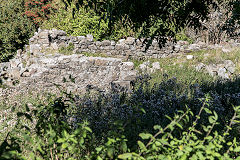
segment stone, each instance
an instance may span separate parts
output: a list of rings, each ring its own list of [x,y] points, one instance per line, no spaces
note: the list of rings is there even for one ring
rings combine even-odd
[[[205,68],[205,64],[201,63],[200,63],[195,67],[197,71],[199,71]]]
[[[226,68],[231,67],[235,67],[236,65],[230,60],[225,60],[224,63],[224,65]]]
[[[86,37],[84,36],[77,36],[78,40],[80,41],[85,40]]]
[[[10,77],[17,79],[21,78],[20,77],[20,72],[19,68],[14,68],[10,70]]]
[[[111,41],[111,46],[115,46],[116,44],[116,42],[115,41]]]
[[[106,46],[102,48],[105,50],[114,50],[116,48],[113,46]]]
[[[233,49],[223,47],[222,50],[222,52],[227,53],[231,52],[232,50]]]
[[[22,49],[18,49],[17,52],[17,56],[21,56],[23,53]]]
[[[124,45],[120,44],[116,44],[115,47],[116,50],[122,50],[124,47]]]
[[[69,40],[69,37],[65,36],[62,36],[58,38],[62,41],[66,41]]]
[[[102,46],[102,43],[100,41],[96,41],[96,46]]]
[[[52,33],[54,33],[58,36],[66,36],[67,35],[65,31],[61,30],[52,29]]]
[[[87,47],[91,50],[97,50],[97,46],[95,45],[90,45]]]
[[[54,59],[48,58],[44,58],[39,61],[44,64],[49,64],[47,65],[52,64],[56,64],[56,60]]]
[[[93,40],[93,35],[89,34],[86,35],[86,40],[92,42]]]
[[[100,66],[104,66],[108,65],[108,60],[103,58],[99,59],[95,59],[95,65]]]
[[[154,62],[153,64],[152,62],[152,67],[154,71],[159,70],[161,69],[160,64],[159,62]]]
[[[134,63],[132,62],[123,62],[122,65],[121,70],[133,70],[134,68]]]
[[[38,37],[41,39],[48,39],[49,33],[49,31],[47,30],[43,30],[45,31],[40,31],[42,32],[38,33]]]
[[[18,65],[22,62],[18,59],[12,59],[11,58],[10,63],[11,68],[15,68],[19,66]]]
[[[111,41],[107,40],[103,40],[105,41],[102,41],[102,46],[110,46],[111,45]]]
[[[182,46],[178,44],[174,46],[174,49],[176,52],[180,51],[181,47]]]
[[[227,74],[227,70],[224,68],[219,68],[217,73],[219,77],[226,79],[229,79],[229,75]]]
[[[192,55],[188,55],[185,57],[189,60],[191,60],[195,57]]]
[[[49,39],[47,38],[45,39],[39,39],[38,42],[40,44],[49,44]]]
[[[185,45],[189,45],[189,42],[180,40],[181,41],[179,41],[176,43],[182,46]]]
[[[50,44],[52,45],[50,47],[54,50],[58,50],[59,49],[57,43],[55,42]]]
[[[77,43],[78,42],[78,38],[73,36],[70,36],[70,40],[69,43]]]
[[[124,81],[132,81],[136,79],[137,73],[135,70],[130,70],[132,71],[121,71],[119,76],[119,80]]]
[[[139,67],[142,71],[147,71],[148,67],[146,64],[140,64]]]
[[[136,39],[132,37],[127,37],[126,41],[125,39],[125,44],[129,45],[133,45]]]
[[[31,75],[31,73],[29,72],[23,72],[21,75],[21,77],[30,77]]]
[[[224,62],[224,66],[227,70],[229,72],[232,74],[235,72],[236,66],[231,60],[225,60]]]
[[[235,67],[228,67],[227,70],[229,73],[233,74],[235,71],[236,70]]]
[[[125,39],[120,39],[117,44],[124,44],[125,43]]]
[[[197,42],[197,45],[201,48],[199,49],[207,48],[207,44],[204,42],[201,41]]]
[[[33,53],[34,54],[41,51],[42,48],[41,48],[39,44],[30,44],[30,53]]]
[[[218,69],[216,65],[214,64],[210,64],[212,65],[208,65],[205,67],[207,72],[212,76],[216,76],[218,73],[217,74],[218,70]]]
[[[190,44],[188,48],[189,50],[194,51],[200,50],[200,46],[197,44]]]

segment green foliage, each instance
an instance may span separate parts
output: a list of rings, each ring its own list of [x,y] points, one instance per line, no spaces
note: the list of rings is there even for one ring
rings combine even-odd
[[[48,22],[47,20],[41,27],[49,29],[54,28],[66,31],[68,35],[77,36],[85,36],[88,34],[92,34],[95,39],[96,40],[100,39],[106,34],[108,25],[105,21],[101,20],[100,21],[100,16],[98,16],[91,10],[86,10],[82,8],[78,11],[74,12],[74,18],[70,9],[69,10],[59,9],[58,13],[57,13],[50,18]]]
[[[70,54],[72,54],[73,49],[74,51],[74,47],[73,43],[70,43],[70,45],[69,43],[67,47],[62,47],[59,49],[59,53],[67,55]]]
[[[182,31],[181,32],[176,34],[176,40],[179,41],[180,41],[180,40],[189,42],[189,44],[192,44],[193,43],[193,39],[189,38],[184,32],[184,30]]]
[[[145,0],[137,1],[133,0],[129,1],[115,0],[104,0],[100,1],[92,0],[88,1],[80,0],[64,0],[66,7],[71,6],[68,4],[73,4],[76,9],[82,8],[91,8],[109,24],[109,33],[114,32],[114,25],[121,19],[127,15],[129,23],[125,23],[124,27],[129,27],[137,33],[140,31],[138,35],[140,37],[149,37],[153,38],[157,37],[160,44],[166,43],[167,37],[173,37],[179,32],[181,28],[188,24],[195,27],[199,27],[200,25],[199,19],[200,20],[206,19],[207,15],[209,12],[209,5],[214,3],[212,0],[200,0],[196,1],[176,0],[161,0],[163,1],[155,0]]]
[[[33,21],[36,26],[38,26],[44,21],[48,19],[51,13],[52,12],[56,9],[54,8],[53,8],[51,4],[52,4],[52,0],[26,0],[25,5],[25,10],[24,14],[30,19]]]
[[[56,99],[49,98],[46,105],[40,105],[30,109],[26,104],[24,112],[17,112],[18,120],[13,130],[9,132],[4,140],[0,145],[0,159],[67,159],[71,160],[76,159],[96,159],[100,160],[121,159],[125,160],[164,159],[168,160],[175,159],[183,160],[192,159],[204,159],[239,159],[238,154],[240,150],[240,145],[235,136],[236,135],[230,135],[232,128],[240,122],[240,107],[234,107],[234,113],[228,124],[223,131],[214,129],[221,124],[218,122],[219,118],[216,112],[210,109],[209,102],[212,100],[207,96],[201,100],[202,106],[196,115],[188,108],[185,112],[180,110],[172,117],[166,116],[170,121],[165,127],[161,124],[155,125],[153,132],[139,132],[139,137],[134,146],[128,145],[128,142],[133,140],[127,138],[124,134],[126,124],[123,124],[116,121],[114,124],[117,130],[112,129],[104,139],[102,139],[102,143],[96,143],[95,135],[94,131],[90,129],[88,122],[78,123],[72,126],[69,120],[75,117],[68,118],[74,107],[74,96],[66,93],[65,98],[61,97]],[[207,114],[207,123],[201,123],[201,119]],[[129,131],[134,133],[134,130]]]
[[[32,35],[35,30],[33,23],[24,16],[23,17],[24,7],[24,1],[22,0],[14,1],[16,0],[11,0],[4,2],[6,1],[1,2],[0,7],[0,29],[1,27],[0,34],[0,62],[2,61],[6,61],[14,55],[17,49],[21,49],[23,48],[25,44],[27,44],[28,40]]]

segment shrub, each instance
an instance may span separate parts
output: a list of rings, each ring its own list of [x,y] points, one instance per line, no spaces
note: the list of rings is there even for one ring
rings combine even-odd
[[[33,21],[36,26],[40,26],[38,25],[44,22],[43,21],[47,20],[49,17],[51,12],[55,10],[56,9],[51,6],[52,0],[27,0],[25,3],[25,10],[24,14]]]
[[[5,1],[1,2],[0,7],[0,29],[1,27],[0,34],[0,62],[2,61],[6,61],[13,56],[17,49],[22,49],[35,30],[33,23],[29,20],[28,20],[26,16],[23,16],[24,8],[24,1],[22,0],[17,1],[13,0],[9,0],[11,1]]]
[[[59,10],[55,15],[51,16],[51,18],[42,25],[42,29],[43,28],[51,29],[54,28],[66,31],[68,35],[77,36],[85,36],[88,34],[92,34],[95,39],[101,39],[107,32],[107,26],[108,24],[102,20],[100,20],[100,17],[96,15],[93,11],[89,10],[88,11],[82,8],[74,13],[74,17],[72,16],[72,12],[68,10],[60,9]]]

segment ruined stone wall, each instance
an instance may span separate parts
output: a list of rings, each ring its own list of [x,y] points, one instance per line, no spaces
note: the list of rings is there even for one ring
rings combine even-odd
[[[129,37],[125,39],[121,39],[118,41],[107,40],[99,41],[94,41],[93,37],[92,35],[82,36],[67,36],[64,31],[54,29],[50,30],[43,30],[39,29],[35,34],[29,41],[28,51],[32,54],[40,54],[48,50],[58,50],[64,47],[68,47],[70,43],[74,46],[73,53],[102,53],[108,56],[112,56],[126,59],[130,58],[137,59],[160,58],[168,57],[190,52],[195,51],[206,49],[218,49],[225,48],[225,44],[212,44],[214,45],[207,44],[201,41],[199,41],[193,44],[190,44],[186,41],[178,41],[177,43],[169,42],[168,41],[164,48],[160,48],[158,43],[155,39],[146,51],[146,45],[142,40],[136,39],[132,37]],[[240,43],[236,42],[230,42],[226,45],[234,46],[240,46]]]
[[[48,92],[55,93],[59,93],[58,86],[68,92],[79,93],[81,94],[86,92],[89,89],[96,91],[104,92],[112,89],[117,86],[121,88],[130,89],[131,87],[131,82],[135,80],[136,76],[136,72],[134,69],[134,64],[131,62],[124,62],[120,59],[114,58],[92,57],[87,57],[81,54],[66,55],[58,54],[48,55],[38,57],[31,55],[28,57],[25,55],[19,55],[14,58],[7,63],[0,63],[0,77],[3,84],[7,86],[6,90],[5,88],[0,88],[0,97],[9,96],[15,96],[21,93],[25,94],[29,92],[41,93]]]
[[[206,45],[201,43],[197,44],[190,45],[185,41],[180,41],[176,44],[168,42],[164,48],[160,48],[158,43],[155,39],[151,45],[146,52],[146,44],[143,43],[143,40],[136,39],[132,37],[129,37],[125,39],[121,39],[117,42],[108,40],[101,41],[94,41],[92,35],[73,37],[75,36],[67,36],[65,32],[63,31],[53,29],[51,30],[43,30],[39,29],[35,34],[29,41],[29,52],[32,54],[38,54],[47,49],[53,50],[57,50],[62,47],[66,47],[70,44],[74,44],[74,48],[73,52],[76,53],[88,52],[91,53],[103,53],[109,56],[117,56],[130,57],[134,59],[158,58],[162,58],[182,52],[188,52],[202,49],[207,47]]]

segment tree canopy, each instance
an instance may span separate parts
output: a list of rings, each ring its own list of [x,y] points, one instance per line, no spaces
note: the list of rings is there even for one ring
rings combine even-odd
[[[214,4],[213,0],[87,0],[62,0],[66,6],[66,8],[74,4],[75,8],[73,9],[79,9],[79,7],[91,8],[109,23],[109,33],[111,33],[113,24],[117,22],[123,18],[123,17],[127,17],[127,20],[130,21],[133,29],[140,31],[139,37],[149,37],[151,38],[156,37],[160,44],[165,44],[167,37],[174,37],[177,32],[183,27],[187,25],[191,26],[196,27],[200,26],[199,20],[202,20],[206,19],[209,12],[209,6]]]

